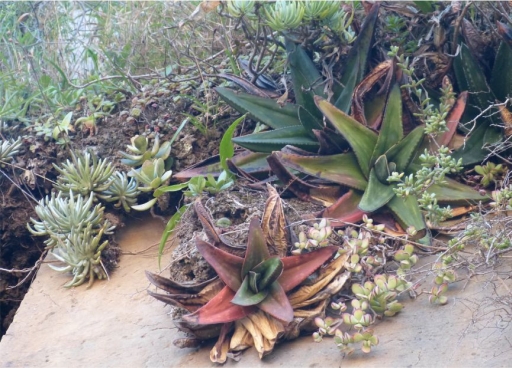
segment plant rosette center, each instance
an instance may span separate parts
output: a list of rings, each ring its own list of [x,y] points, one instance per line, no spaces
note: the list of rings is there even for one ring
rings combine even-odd
[[[339,247],[328,246],[309,253],[281,258],[270,255],[258,218],[254,217],[250,223],[247,247],[244,258],[233,255],[199,239],[196,240],[196,247],[205,259],[215,270],[225,286],[220,292],[201,308],[190,314],[183,317],[185,321],[196,324],[211,324],[226,323],[239,320],[260,310],[285,323],[291,322],[294,316],[293,309],[286,293],[296,287],[334,255]]]
[[[258,304],[264,300],[269,294],[269,292],[277,287],[275,284],[282,273],[284,268],[283,262],[279,258],[276,257],[270,258],[260,263],[245,275],[242,275],[243,281],[241,287],[230,302],[242,306],[249,306]]]

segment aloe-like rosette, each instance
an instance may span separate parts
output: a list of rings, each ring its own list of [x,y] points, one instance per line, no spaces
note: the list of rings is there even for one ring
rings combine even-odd
[[[137,180],[133,177],[128,180],[127,174],[125,173],[116,172],[113,180],[107,190],[103,191],[99,197],[109,202],[115,202],[114,207],[118,208],[122,206],[125,211],[130,212],[131,206],[136,205],[137,199],[140,193]]]
[[[282,258],[270,256],[258,218],[254,217],[250,222],[249,235],[246,253],[244,258],[233,255],[199,239],[195,240],[197,248],[206,260],[215,270],[220,278],[226,285],[220,292],[205,305],[196,311],[183,317],[186,322],[198,324],[210,324],[227,323],[241,319],[260,310],[285,323],[293,321],[293,309],[286,294],[304,280],[337,252],[337,247],[325,247],[310,253]]]
[[[91,192],[87,199],[80,195],[75,196],[71,190],[69,197],[64,197],[62,191],[56,195],[52,192],[51,197],[47,196],[43,199],[42,198],[34,209],[40,220],[40,222],[33,218],[30,219],[33,224],[33,228],[27,223],[28,230],[34,235],[39,236],[49,236],[49,239],[45,240],[46,246],[51,249],[57,246],[58,242],[67,238],[73,229],[78,232],[90,225],[92,233],[98,233],[101,231],[107,235],[112,234],[115,227],[111,225],[109,221],[103,217],[104,213],[104,207],[100,204],[96,204],[93,208],[94,197]]]
[[[420,167],[419,157],[424,135],[424,126],[418,126],[405,137],[403,130],[401,93],[398,85],[394,85],[390,92],[385,109],[382,125],[378,133],[338,109],[327,101],[319,97],[314,98],[318,107],[336,130],[343,136],[352,148],[352,152],[325,156],[304,155],[284,152],[274,152],[272,156],[287,167],[313,176],[340,184],[351,189],[323,213],[323,217],[333,217],[342,222],[346,221],[351,222],[360,221],[365,213],[371,213],[387,207],[404,228],[414,227],[417,231],[417,237],[422,237],[425,233],[426,226],[423,215],[414,196],[398,197],[395,192],[396,185],[387,181],[392,172],[412,174]],[[472,188],[445,177],[444,183],[432,185],[427,191],[435,194],[439,203],[464,203],[486,199],[481,194]]]
[[[131,138],[131,145],[127,145],[127,149],[131,153],[119,152],[124,158],[120,161],[124,164],[133,167],[141,166],[144,162],[148,160],[161,158],[165,160],[169,157],[171,150],[171,142],[165,142],[161,145],[158,134],[156,135],[154,140],[153,147],[149,150],[149,140],[147,137],[137,135]]]
[[[53,164],[54,167],[60,174],[54,186],[55,189],[62,192],[68,196],[71,191],[76,195],[89,196],[90,192],[95,194],[107,190],[113,179],[114,168],[111,162],[108,162],[107,159],[98,159],[97,155],[89,152],[79,153],[71,152],[71,162],[68,158],[61,168],[57,165]]]

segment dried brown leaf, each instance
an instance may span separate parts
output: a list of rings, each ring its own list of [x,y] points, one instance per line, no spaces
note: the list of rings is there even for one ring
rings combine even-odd
[[[308,304],[301,304],[311,298],[331,282],[335,276],[339,274],[347,260],[348,260],[349,254],[343,254],[332,261],[324,268],[320,269],[319,274],[313,285],[305,285],[301,287],[295,292],[290,295],[289,298],[291,304],[294,309],[298,308],[304,305],[310,305]]]
[[[289,240],[290,236],[288,230],[287,223],[283,209],[282,201],[276,189],[269,184],[267,184],[268,196],[265,206],[265,210],[263,215],[261,224],[267,245],[271,253],[271,254],[283,257],[287,255]]]

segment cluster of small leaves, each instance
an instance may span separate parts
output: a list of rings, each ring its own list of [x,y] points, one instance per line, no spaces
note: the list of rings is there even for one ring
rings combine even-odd
[[[448,302],[448,298],[444,295],[448,289],[448,285],[456,280],[457,275],[454,269],[449,267],[449,265],[453,260],[453,255],[446,255],[442,257],[442,261],[434,263],[432,269],[436,274],[434,281],[435,285],[431,288],[430,292],[429,303],[434,304],[444,305]]]
[[[127,148],[130,153],[120,151],[120,153],[124,158],[120,160],[124,164],[133,167],[138,167],[148,160],[162,158],[163,160],[167,160],[171,151],[171,143],[168,141],[160,145],[159,136],[156,135],[151,149],[149,149],[149,141],[148,137],[137,135],[131,138],[131,145],[127,145]]]
[[[397,301],[398,294],[411,288],[412,284],[406,280],[406,273],[417,261],[413,246],[407,243],[404,249],[395,252],[395,260],[400,264],[396,276],[392,275],[378,274],[373,277],[373,281],[352,284],[352,293],[354,297],[350,307],[341,302],[331,302],[331,309],[341,314],[340,318],[316,318],[315,323],[319,329],[313,335],[314,340],[318,342],[325,336],[334,336],[335,343],[344,354],[350,354],[355,350],[354,344],[360,343],[362,352],[369,353],[372,347],[377,345],[379,341],[370,326],[375,322],[375,315],[390,317],[395,315],[403,309],[403,305]],[[299,240],[295,245],[297,251],[303,251],[326,245],[331,241],[342,240],[344,244],[339,253],[350,252],[350,256],[343,268],[357,276],[362,275],[370,275],[374,273],[377,267],[384,264],[385,260],[370,254],[370,249],[376,247],[383,250],[385,255],[385,237],[374,236],[384,230],[384,225],[374,225],[373,220],[365,216],[363,225],[359,230],[351,229],[344,231],[333,232],[328,220],[323,219],[305,231],[300,231]],[[343,326],[356,331],[352,334],[339,327]]]
[[[397,275],[401,276],[405,276],[406,271],[410,270],[412,266],[416,264],[418,260],[418,256],[414,254],[414,247],[410,244],[406,244],[403,249],[399,250],[395,253],[394,258],[399,263],[399,267],[397,270]]]
[[[125,100],[124,93],[119,92],[114,95],[113,102],[102,95],[97,95],[87,98],[87,109],[85,109],[86,116],[83,116],[77,119],[74,124],[76,126],[81,126],[83,131],[88,131],[90,135],[97,134],[98,130],[97,124],[97,120],[109,116],[118,103]]]
[[[256,9],[262,5],[262,15],[266,25],[275,31],[288,31],[293,30],[313,24],[320,25],[329,29],[341,37],[345,42],[350,43],[354,41],[356,37],[355,32],[351,29],[351,25],[354,15],[354,11],[349,15],[340,6],[340,2],[335,0],[319,1],[309,0],[305,1],[279,0],[269,4],[263,2],[230,0],[227,4],[227,10],[230,15],[238,18],[244,16],[250,19],[257,19],[258,17]]]
[[[508,186],[492,193],[493,203],[492,201],[491,206],[497,210],[508,211],[512,210],[512,185]]]
[[[154,159],[145,161],[139,170],[131,169],[133,170],[129,173],[136,178],[140,186],[137,188],[142,192],[153,192],[154,198],[144,204],[136,206],[132,206],[133,209],[143,211],[152,207],[157,201],[158,197],[162,195],[161,191],[156,191],[163,188],[170,178],[172,174],[171,170],[166,171],[164,160],[161,158]]]
[[[94,197],[91,192],[87,198],[80,195],[76,196],[72,194],[68,197],[64,197],[63,193],[60,191],[56,197],[54,192],[48,197],[41,199],[35,209],[40,221],[31,218],[34,227],[26,225],[31,233],[38,236],[50,236],[44,243],[51,249],[58,245],[59,242],[66,239],[73,229],[76,231],[80,231],[91,223],[92,230],[97,233],[101,230],[106,234],[112,234],[113,227],[109,221],[103,219],[104,213],[104,207],[100,204],[96,204],[93,208]]]
[[[125,173],[116,172],[111,162],[110,164],[106,159],[99,159],[96,154],[92,152],[77,153],[71,152],[71,162],[69,159],[60,167],[54,164],[54,166],[60,174],[54,186],[59,192],[66,196],[73,195],[81,195],[87,198],[91,193],[95,201],[99,199],[109,202],[115,202],[114,207],[123,207],[125,211],[130,212],[130,207],[135,204],[140,193],[137,187],[137,181],[133,179],[128,180]]]
[[[98,159],[97,155],[89,152],[78,153],[71,152],[71,162],[68,158],[61,168],[57,165],[53,164],[54,167],[60,174],[54,186],[54,188],[68,196],[72,193],[86,197],[91,193],[101,196],[100,193],[108,189],[112,180],[112,176],[114,169],[113,165],[105,159]]]
[[[324,319],[320,318],[315,318],[315,325],[319,328],[317,332],[313,333],[313,338],[315,342],[321,342],[324,336],[334,336],[334,342],[343,354],[350,355],[356,350],[352,345],[356,343],[361,343],[361,350],[366,353],[371,352],[371,347],[378,345],[379,341],[373,330],[369,326],[374,323],[374,319],[371,314],[364,312],[369,307],[366,302],[361,303],[359,300],[355,299],[351,302],[352,308],[352,313],[343,313],[341,320],[330,317]],[[355,333],[353,335],[338,328],[342,323],[355,329]],[[339,309],[340,312],[346,310],[347,306],[343,304]]]
[[[329,239],[332,234],[332,228],[330,224],[330,221],[324,218],[318,223],[316,223],[306,231],[303,230],[299,232],[298,239],[299,241],[294,243],[295,249],[291,252],[295,254],[300,254],[304,250],[310,250],[318,247],[327,246],[329,243]]]
[[[50,237],[44,242],[58,260],[67,264],[63,267],[49,266],[60,272],[72,271],[73,279],[64,286],[69,287],[81,285],[89,277],[89,286],[97,278],[101,279],[107,277],[106,272],[101,264],[101,252],[108,245],[108,241],[100,242],[103,235],[112,234],[115,227],[104,217],[104,208],[101,204],[97,204],[93,207],[94,197],[93,192],[89,193],[88,199],[79,194],[75,196],[72,191],[65,198],[60,191],[56,197],[55,193],[41,200],[35,209],[40,221],[31,218],[34,227],[27,225],[28,229],[33,235]]]
[[[188,197],[196,197],[200,196],[205,192],[212,194],[216,194],[223,190],[227,189],[233,185],[234,181],[231,175],[228,175],[227,171],[223,171],[216,180],[210,173],[206,178],[202,176],[196,176],[189,180],[188,185],[188,190],[184,191],[184,195]]]
[[[418,42],[413,40],[409,41],[408,40],[410,33],[405,20],[404,17],[399,16],[394,14],[390,14],[385,17],[384,22],[385,32],[389,37],[393,39],[393,43],[403,46],[404,51],[409,54],[415,52],[418,48]]]
[[[11,161],[14,156],[19,153],[22,143],[21,138],[18,138],[16,141],[12,140],[2,140],[0,146],[0,167],[4,167],[7,162]]]
[[[441,100],[438,108],[430,103],[430,99],[425,89],[421,88],[425,78],[419,80],[415,80],[414,75],[415,68],[410,64],[409,59],[402,54],[398,54],[399,48],[393,45],[387,55],[398,60],[397,64],[401,69],[409,78],[409,83],[401,87],[407,88],[417,97],[421,112],[417,115],[425,121],[425,132],[433,137],[447,131],[446,118],[455,102],[455,97],[452,86],[448,79],[443,80],[443,86],[441,90]]]
[[[492,162],[487,162],[486,165],[476,165],[474,169],[478,174],[482,176],[481,183],[483,187],[487,187],[493,183],[495,183],[499,180],[503,178],[506,174],[508,170],[507,167],[502,164],[497,165]]]
[[[418,116],[424,120],[426,125],[425,132],[433,137],[448,130],[446,123],[446,118],[455,101],[455,97],[452,86],[448,79],[443,79],[443,86],[441,89],[441,97],[439,107],[435,108],[430,102],[427,92],[421,87],[426,78],[414,80],[414,67],[410,65],[409,58],[405,58],[403,54],[398,55],[398,47],[391,47],[391,51],[387,54],[392,57],[399,59],[397,64],[410,79],[409,84],[403,85],[402,88],[409,88],[412,93],[417,97],[421,111]]]
[[[394,190],[399,196],[404,197],[411,195],[415,195],[418,199],[420,206],[426,213],[425,217],[434,224],[444,220],[451,216],[451,210],[449,206],[442,208],[438,205],[436,197],[434,193],[428,193],[427,190],[432,184],[442,184],[446,174],[459,172],[462,168],[462,159],[456,160],[450,156],[448,147],[441,147],[436,155],[429,154],[427,150],[419,157],[422,166],[416,173],[404,177],[403,173],[394,172],[387,180],[398,184]]]
[[[334,340],[339,349],[345,354],[351,354],[355,349],[351,346],[355,343],[361,343],[361,350],[366,353],[370,353],[372,346],[378,345],[379,340],[370,327],[375,321],[373,315],[377,315],[390,317],[395,315],[403,309],[403,305],[396,300],[398,293],[407,290],[411,285],[404,278],[390,275],[375,275],[374,282],[368,281],[362,285],[355,282],[352,286],[352,291],[356,298],[351,301],[351,309],[350,313],[343,313],[340,320],[329,317],[324,319],[316,318],[315,323],[319,330],[313,334],[314,341],[320,342],[325,335],[334,336]],[[339,312],[343,312],[347,310],[347,306],[342,303],[332,303],[331,308]],[[339,328],[342,324],[356,331],[353,335],[347,332],[343,332]]]
[[[385,238],[381,236],[379,237],[375,236],[375,232],[381,233],[384,229],[384,224],[374,225],[372,220],[365,215],[363,217],[364,227],[358,230],[353,229],[349,229],[345,231],[339,230],[335,233],[343,239],[343,247],[340,253],[350,252],[350,256],[344,266],[349,271],[355,274],[360,274],[363,270],[367,273],[373,272],[374,268],[378,267],[384,264],[385,260],[375,254],[369,254],[370,246],[376,247],[380,247],[384,246]]]
[[[122,206],[126,212],[130,212],[132,206],[136,205],[137,199],[140,193],[138,189],[138,183],[135,178],[131,178],[128,180],[127,174],[123,172],[116,172],[113,174],[113,178],[108,188],[102,192],[102,198],[108,202],[115,202],[114,207],[118,208]]]

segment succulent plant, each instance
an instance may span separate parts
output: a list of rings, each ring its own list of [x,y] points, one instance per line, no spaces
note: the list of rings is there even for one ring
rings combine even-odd
[[[339,292],[350,275],[342,269],[348,255],[333,257],[338,247],[324,247],[310,253],[287,257],[290,246],[287,240],[289,236],[280,198],[274,188],[267,186],[270,194],[266,204],[261,227],[257,218],[253,218],[250,223],[247,249],[232,246],[220,233],[199,200],[194,201],[194,208],[208,238],[208,242],[195,239],[199,251],[218,273],[219,277],[202,282],[179,283],[148,272],[147,276],[152,283],[170,294],[149,293],[157,299],[169,304],[186,309],[192,313],[175,322],[179,329],[191,333],[198,339],[203,340],[219,335],[219,339],[211,351],[210,358],[213,362],[224,363],[229,352],[237,352],[253,346],[258,350],[260,358],[271,352],[277,340],[286,331],[300,331],[304,319],[311,320],[322,315],[332,296]],[[307,284],[299,285],[306,277],[310,277]],[[289,338],[298,337],[293,333]],[[230,332],[234,324],[234,333]],[[327,265],[318,269],[323,263]]]
[[[292,322],[293,316],[293,309],[285,293],[298,285],[337,252],[338,247],[325,247],[313,252],[301,255],[282,258],[270,256],[258,218],[254,217],[251,221],[249,229],[249,235],[246,253],[244,258],[238,257],[221,250],[206,242],[196,239],[196,246],[199,251],[216,271],[226,285],[221,292],[204,306],[193,313],[183,317],[186,321],[199,324],[210,324],[225,323],[238,320],[260,309],[279,320],[286,323]]]
[[[489,74],[491,78],[486,78],[486,74],[475,56],[477,52],[472,46],[475,42],[474,38],[479,36],[479,32],[475,30],[471,32],[464,32],[466,27],[473,27],[470,22],[464,20],[462,29],[467,42],[460,45],[460,52],[454,60],[453,66],[457,81],[460,89],[469,91],[468,108],[463,119],[463,123],[468,123],[467,131],[471,129],[470,134],[465,143],[453,156],[462,158],[464,165],[479,163],[487,157],[490,153],[487,146],[500,142],[503,137],[503,131],[499,127],[505,125],[505,136],[511,135],[507,116],[510,112],[505,105],[499,108],[491,106],[498,102],[503,103],[512,93],[512,70],[508,67],[512,61],[512,29],[509,25],[499,22],[495,33],[500,35],[502,40],[496,53],[493,67]],[[481,111],[489,113],[482,114]]]
[[[19,137],[16,141],[12,140],[4,140],[1,142],[0,149],[0,165],[1,167],[5,166],[5,163],[11,160],[19,151],[22,145],[21,137],[20,139]]]
[[[172,174],[171,170],[165,172],[165,167],[164,160],[161,158],[145,161],[140,170],[133,170],[129,173],[132,175],[138,180],[139,183],[144,185],[137,188],[142,192],[153,192],[153,196],[154,198],[143,204],[139,205],[133,205],[130,207],[138,211],[144,211],[149,209],[157,202],[158,198],[167,192],[173,192],[178,191],[186,187],[188,183],[177,184],[170,186],[163,186],[170,178]]]
[[[169,157],[171,150],[171,142],[165,142],[160,146],[159,136],[156,134],[154,141],[153,146],[149,151],[149,141],[148,137],[137,135],[131,138],[131,145],[127,145],[127,149],[132,153],[119,152],[125,158],[120,161],[126,165],[133,167],[141,166],[144,162],[148,160],[161,158],[165,160]]]
[[[234,17],[239,17],[250,14],[255,12],[254,11],[255,1],[251,0],[228,0],[227,3],[227,10],[230,15]]]
[[[92,192],[95,196],[108,189],[113,179],[114,168],[112,163],[108,163],[106,159],[98,159],[97,155],[86,151],[83,153],[71,153],[71,162],[69,159],[60,167],[54,164],[53,165],[60,174],[54,186],[54,188],[62,192],[66,195],[70,195],[71,192],[87,197]]]
[[[136,204],[140,192],[137,188],[138,184],[137,180],[131,177],[129,181],[126,173],[115,172],[113,179],[108,189],[102,192],[99,196],[108,202],[118,201],[114,205],[114,207],[118,208],[122,206],[126,212],[130,212],[130,207]]]
[[[298,27],[302,23],[302,19],[304,15],[304,7],[301,1],[278,0],[273,4],[264,8],[264,11],[267,24],[269,26],[276,31],[282,31],[292,29]]]
[[[71,272],[73,275],[73,279],[63,286],[68,287],[73,287],[78,286],[84,283],[86,279],[89,279],[88,287],[91,286],[95,278],[102,279],[107,278],[107,273],[101,261],[101,252],[108,246],[108,239],[101,243],[101,238],[104,232],[103,227],[98,231],[94,230],[90,222],[85,228],[81,229],[73,228],[70,234],[63,238],[58,239],[57,246],[50,251],[59,261],[66,263],[65,266],[60,267],[49,264],[51,268],[59,272]]]
[[[134,170],[131,171],[131,174],[138,180],[139,184],[143,184],[138,189],[143,192],[148,192],[153,191],[159,187],[166,182],[170,178],[172,174],[172,170],[166,171],[165,170],[164,160],[161,158],[150,160],[144,162],[140,171]]]
[[[34,209],[40,220],[30,219],[33,224],[33,228],[27,223],[27,227],[32,234],[38,236],[49,236],[49,238],[44,242],[49,249],[54,248],[61,242],[66,240],[70,235],[72,231],[79,233],[89,225],[91,234],[101,233],[110,235],[115,227],[111,225],[109,221],[103,218],[104,208],[100,203],[93,207],[93,200],[94,196],[91,192],[87,199],[80,195],[75,196],[71,192],[69,197],[63,197],[63,193],[60,191],[56,197],[54,192],[48,197],[42,198]]]
[[[492,162],[487,162],[486,165],[476,165],[474,168],[477,173],[482,176],[481,181],[482,187],[488,187],[492,183],[494,183],[501,178],[506,174],[508,168],[500,164],[497,165]]]
[[[241,150],[231,160],[234,166],[252,174],[268,173],[270,170],[265,160],[266,154],[279,150],[288,145],[293,145],[312,152],[327,149],[339,149],[343,138],[330,129],[325,129],[322,115],[314,103],[313,95],[324,96],[322,76],[304,48],[285,37],[285,43],[295,103],[279,103],[274,99],[262,97],[221,87],[215,89],[221,98],[236,110],[269,127],[271,129],[231,139],[234,143],[251,151]],[[357,38],[347,56],[343,74],[338,84],[334,86],[332,99],[338,108],[348,113],[356,86],[364,77],[380,5],[375,3],[362,25]],[[186,180],[199,175],[206,176],[210,174],[218,176],[224,168],[219,164],[212,164],[210,159],[193,168],[176,173],[177,180]]]
[[[322,121],[322,115],[315,104],[313,95],[326,96],[319,82],[322,78],[314,63],[303,48],[286,38],[285,43],[296,104],[280,104],[272,99],[260,97],[241,92],[237,93],[229,89],[220,87],[216,89],[217,93],[231,106],[243,114],[248,113],[250,117],[268,126],[274,130],[250,134],[232,139],[236,144],[255,152],[270,152],[281,149],[288,144],[296,146],[309,151],[317,151],[325,140],[333,140],[338,142],[342,138],[331,130],[326,130]],[[378,13],[379,4],[375,4],[362,27],[361,31],[347,58],[344,74],[340,81],[340,85],[345,87],[334,88],[332,99],[337,107],[344,111],[348,112],[355,87],[363,78],[365,71],[367,58],[370,48]]]
[[[321,21],[331,17],[340,9],[340,2],[335,0],[329,0],[325,1],[304,1],[303,5],[304,7],[304,20],[309,22],[314,21]]]
[[[412,227],[417,231],[416,237],[421,238],[425,233],[426,226],[416,198],[412,196],[401,198],[395,192],[396,184],[388,181],[388,177],[402,173],[408,175],[417,171],[421,164],[420,150],[424,135],[424,126],[418,126],[405,137],[402,116],[402,102],[400,88],[396,85],[391,88],[384,112],[381,128],[378,133],[344,113],[322,98],[315,97],[317,105],[334,127],[347,141],[354,152],[322,156],[305,155],[292,152],[274,152],[270,157],[271,167],[284,183],[288,183],[291,174],[280,169],[282,165],[307,174],[352,188],[330,207],[323,212],[323,217],[333,217],[344,222],[360,221],[365,213],[371,213],[385,207],[393,213],[404,229]],[[484,199],[478,192],[469,187],[449,179],[445,179],[444,183],[432,185],[428,190],[436,195],[438,202],[466,202],[470,200],[476,201]]]
[[[231,187],[234,183],[233,179],[225,170],[218,176],[217,181],[210,173],[206,178],[202,176],[197,176],[189,180],[188,185],[188,191],[184,191],[184,195],[193,197],[203,195],[201,194],[205,191],[211,194],[215,194],[220,192]]]

